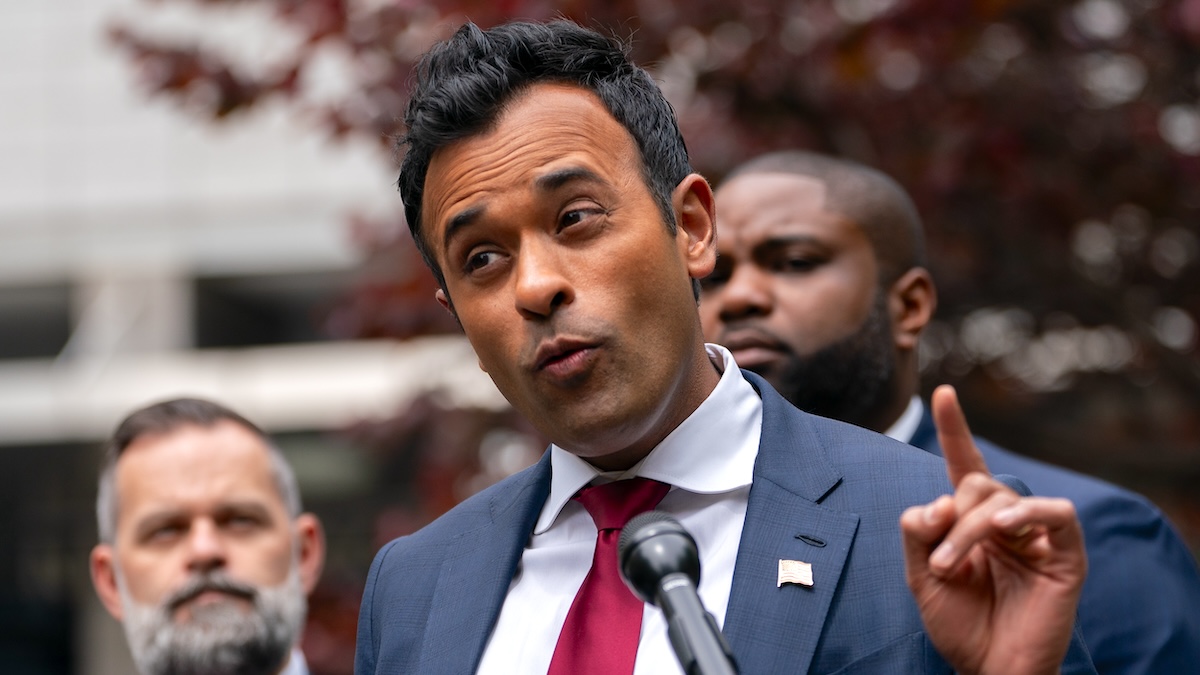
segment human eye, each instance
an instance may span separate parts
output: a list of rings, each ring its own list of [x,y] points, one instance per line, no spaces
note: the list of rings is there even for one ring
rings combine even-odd
[[[786,249],[778,252],[774,257],[771,267],[774,271],[785,274],[794,273],[800,274],[812,271],[822,265],[825,261],[824,257],[808,250],[794,249]]]
[[[588,222],[605,215],[606,211],[597,205],[590,203],[584,203],[582,204],[575,204],[563,211],[559,218],[557,225],[558,231],[562,231],[571,227]]]
[[[243,509],[232,509],[218,515],[217,522],[223,528],[232,532],[247,532],[257,530],[264,526],[268,521],[267,516],[258,508],[251,507]]]
[[[817,266],[817,261],[807,257],[788,257],[779,262],[778,270],[786,272],[802,272],[811,270]]]
[[[497,257],[497,253],[493,251],[480,251],[469,255],[465,264],[466,271],[471,272],[482,268],[494,262]]]
[[[465,275],[470,276],[478,274],[491,268],[498,264],[502,258],[501,252],[492,248],[477,247],[470,250],[466,255],[462,268]]]
[[[228,518],[224,524],[227,529],[234,531],[248,531],[257,529],[262,524],[260,519],[247,515],[233,515]]]
[[[182,523],[174,522],[165,522],[152,525],[145,529],[141,538],[144,543],[151,544],[166,544],[176,540],[183,536],[187,528]]]

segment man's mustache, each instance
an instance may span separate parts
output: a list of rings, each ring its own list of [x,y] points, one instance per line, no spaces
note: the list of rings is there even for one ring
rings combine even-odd
[[[755,346],[768,348],[790,355],[794,355],[795,351],[785,339],[771,330],[753,321],[739,321],[725,324],[715,342],[732,350]]]
[[[178,589],[171,594],[164,603],[165,608],[171,612],[203,593],[213,591],[244,598],[252,602],[257,598],[257,589],[253,586],[236,580],[222,573],[207,573],[192,576]]]

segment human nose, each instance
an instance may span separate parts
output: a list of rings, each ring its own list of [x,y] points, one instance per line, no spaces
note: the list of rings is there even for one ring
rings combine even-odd
[[[743,318],[769,315],[773,309],[774,300],[770,276],[766,273],[752,266],[741,265],[734,269],[724,284],[720,287],[715,299],[718,304],[718,314],[723,323]]]
[[[573,288],[565,272],[560,254],[553,248],[553,243],[543,243],[535,240],[524,244],[517,257],[515,288],[515,300],[518,311],[526,318],[540,318],[549,316],[560,306],[567,304],[573,300]]]
[[[226,553],[224,541],[217,525],[212,521],[205,518],[193,523],[188,535],[188,568],[193,571],[207,571],[224,566],[226,561]]]

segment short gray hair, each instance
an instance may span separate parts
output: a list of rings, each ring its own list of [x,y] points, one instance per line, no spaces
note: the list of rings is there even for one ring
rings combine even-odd
[[[136,410],[121,421],[105,447],[103,463],[99,478],[96,506],[99,541],[110,544],[114,541],[119,507],[115,484],[117,463],[124,452],[134,441],[146,435],[167,433],[189,425],[210,428],[223,421],[229,421],[240,425],[261,438],[267,447],[273,480],[290,517],[294,519],[302,513],[300,493],[294,472],[282,453],[265,433],[256,425],[232,410],[211,401],[194,398],[179,398],[161,402]]]

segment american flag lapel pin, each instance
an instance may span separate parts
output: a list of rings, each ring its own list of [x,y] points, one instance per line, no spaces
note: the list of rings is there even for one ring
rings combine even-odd
[[[812,568],[811,564],[803,561],[779,559],[777,587],[781,587],[784,583],[789,583],[796,584],[807,587],[812,587],[813,583]]]

